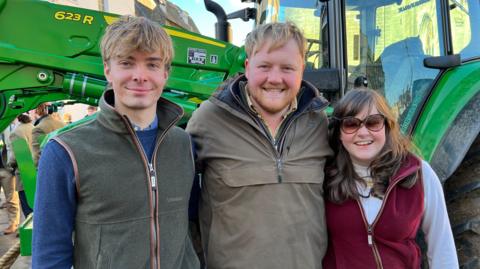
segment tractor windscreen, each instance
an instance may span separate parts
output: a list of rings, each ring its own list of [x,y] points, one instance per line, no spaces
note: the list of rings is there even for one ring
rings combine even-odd
[[[261,24],[271,22],[283,22],[287,21],[294,22],[299,28],[303,30],[305,36],[308,42],[307,46],[306,63],[307,69],[318,69],[324,67],[329,67],[329,60],[328,56],[329,52],[328,42],[327,13],[327,5],[316,0],[301,1],[289,0],[269,0],[260,2],[258,7],[257,20],[257,24]]]

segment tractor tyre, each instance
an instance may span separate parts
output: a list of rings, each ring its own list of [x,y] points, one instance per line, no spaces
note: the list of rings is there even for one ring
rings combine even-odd
[[[452,226],[456,247],[461,269],[475,269],[480,268],[480,136],[477,136],[473,144],[459,167],[451,177],[446,182],[444,187],[450,221]]]

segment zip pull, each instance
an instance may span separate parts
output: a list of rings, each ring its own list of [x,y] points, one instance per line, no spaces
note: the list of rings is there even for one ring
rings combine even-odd
[[[370,224],[368,227],[368,245],[371,246],[372,246],[373,242],[373,236]]]
[[[152,189],[155,190],[156,190],[156,177],[152,175],[151,177],[151,181]]]
[[[156,179],[155,172],[153,168],[153,165],[150,163],[148,164],[150,169],[149,173],[150,171],[150,175],[151,185],[153,190],[156,190]]]
[[[277,166],[278,179],[278,183],[282,183],[283,179],[282,174],[283,174],[282,171],[283,167],[282,163],[282,159],[281,158],[277,158],[276,164]]]

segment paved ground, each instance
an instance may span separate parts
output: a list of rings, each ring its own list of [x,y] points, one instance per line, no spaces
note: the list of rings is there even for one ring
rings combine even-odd
[[[13,246],[19,241],[15,234],[4,235],[2,231],[8,227],[8,218],[7,214],[6,209],[0,209],[0,258]],[[31,268],[31,257],[25,257],[19,256],[16,260],[14,264],[12,265],[11,269],[27,269]],[[3,191],[0,195],[1,200],[2,198],[1,204],[4,200]],[[5,268],[0,268],[1,269]]]

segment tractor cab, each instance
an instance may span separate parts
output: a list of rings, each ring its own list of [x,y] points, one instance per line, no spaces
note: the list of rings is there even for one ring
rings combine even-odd
[[[257,0],[256,24],[280,21],[292,21],[303,30],[308,41],[307,68],[311,70],[333,69],[337,70],[341,92],[354,88],[367,86],[378,91],[384,95],[398,117],[404,132],[410,132],[420,108],[429,95],[432,87],[442,70],[459,65],[461,61],[477,56],[480,49],[478,22],[474,22],[473,18],[478,18],[480,11],[479,1],[467,0],[452,0],[448,1],[434,0],[375,0],[371,1],[349,0],[309,0],[305,1],[283,0]]]

